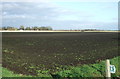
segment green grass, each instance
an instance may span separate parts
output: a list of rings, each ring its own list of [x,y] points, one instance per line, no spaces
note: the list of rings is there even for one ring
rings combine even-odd
[[[70,69],[69,70],[65,70],[55,73],[57,76],[62,77],[105,77],[105,61],[100,61],[102,62],[94,64],[90,64],[74,67],[70,67]],[[112,59],[110,59],[110,61],[111,65],[115,65],[116,69],[116,73],[115,74],[111,74],[112,77],[120,77],[120,72],[119,68],[120,66],[119,62],[120,56],[116,57]]]
[[[5,68],[2,68],[2,77],[33,77],[31,76],[27,76],[20,74],[16,74],[9,70]]]
[[[26,75],[20,74],[15,74],[15,73],[11,71],[6,68],[2,68],[2,77],[39,77],[37,76]],[[46,74],[47,75],[43,74],[39,74],[40,77],[52,77],[50,75]]]
[[[101,61],[101,62],[94,64],[90,64],[79,66],[74,67],[76,66],[67,66],[67,70],[63,69],[59,69],[61,70],[57,72],[52,75],[52,77],[56,78],[54,79],[59,79],[61,77],[105,77],[105,61]],[[116,57],[112,59],[110,59],[110,61],[111,65],[115,65],[116,69],[116,73],[111,75],[113,76],[111,77],[120,77],[120,69],[119,71],[120,63],[119,65],[120,56]],[[20,74],[16,74],[9,70],[5,68],[2,68],[2,77],[34,77],[32,76],[28,76]],[[47,74],[40,74],[39,77],[51,77],[51,75]]]

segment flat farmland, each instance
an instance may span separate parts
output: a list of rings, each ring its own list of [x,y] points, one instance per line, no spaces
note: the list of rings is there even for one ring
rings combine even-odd
[[[119,41],[117,32],[108,32],[110,33],[104,32],[106,33],[102,32],[18,32],[3,32],[2,35],[2,63],[3,67],[7,68],[17,73],[20,73],[30,75],[37,75],[38,72],[41,72],[47,70],[51,73],[56,71],[60,68],[66,68],[66,66],[76,66],[85,64],[89,64],[99,62],[99,61],[118,56],[118,41]]]

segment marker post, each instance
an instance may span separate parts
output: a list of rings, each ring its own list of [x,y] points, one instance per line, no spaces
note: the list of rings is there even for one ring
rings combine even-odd
[[[108,58],[106,61],[106,79],[111,79],[110,66],[110,60]]]

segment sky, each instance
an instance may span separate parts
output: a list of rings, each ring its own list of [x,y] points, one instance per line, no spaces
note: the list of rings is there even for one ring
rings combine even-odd
[[[75,1],[69,2],[58,2],[52,1],[54,2],[2,2],[1,6],[2,4],[2,26],[11,26],[18,27],[22,25],[26,26],[24,27],[32,26],[30,27],[37,26],[50,26],[55,30],[67,30],[74,29],[72,30],[79,29],[92,29],[109,30],[117,30],[118,28],[118,3],[116,2],[73,2]]]

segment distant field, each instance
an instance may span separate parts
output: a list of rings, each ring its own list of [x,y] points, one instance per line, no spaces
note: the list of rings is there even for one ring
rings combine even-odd
[[[12,31],[8,30],[4,30],[0,31],[1,32],[120,32],[120,31],[82,31],[78,30],[80,31],[69,30],[63,31],[65,30],[52,30],[48,31],[42,30],[38,31],[40,30],[12,30],[14,31],[10,30]]]
[[[36,75],[41,72],[42,73],[53,73],[59,70],[60,69],[67,69],[66,65],[67,66],[76,66],[80,65],[87,64],[95,63],[108,58],[112,58],[118,56],[118,33],[111,32],[107,33],[103,32],[104,33],[98,32],[93,33],[91,32],[82,33],[80,32],[36,32],[37,33],[29,32],[3,32],[2,34],[3,42],[2,40],[3,46],[3,51],[2,49],[3,55],[3,67],[7,68],[17,73],[20,73],[28,75]]]

